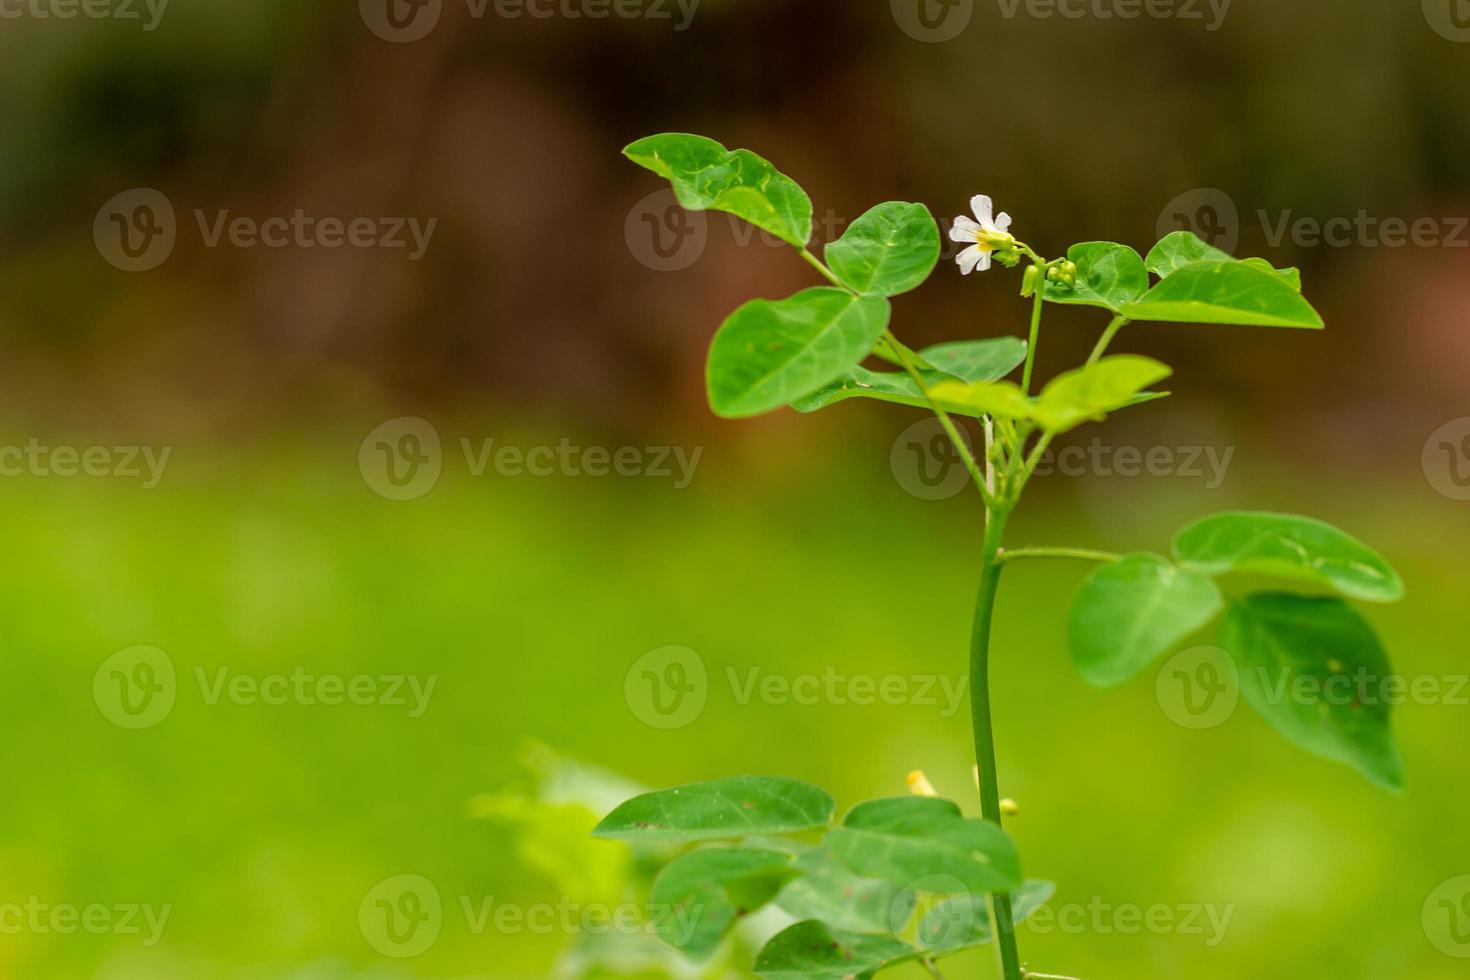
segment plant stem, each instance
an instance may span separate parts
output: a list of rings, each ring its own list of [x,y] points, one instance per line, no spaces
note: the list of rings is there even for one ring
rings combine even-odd
[[[946,411],[931,394],[918,367],[913,363],[905,348],[888,334],[895,353],[936,416],[962,459],[983,499],[988,513],[995,507],[995,498],[986,472],[981,469],[967,443]],[[988,459],[988,444],[986,450]]]
[[[822,262],[805,247],[798,251],[802,258],[815,268],[827,279],[836,286],[850,292],[853,291],[845,284]]]
[[[1038,284],[1034,296],[1032,316],[1025,363],[1023,371],[1022,387],[1023,393],[1029,396],[1039,337],[1041,320],[1044,306],[1045,273],[1042,273],[1042,282]],[[1044,264],[1037,267],[1044,268]]]
[[[1087,363],[1088,366],[1096,363],[1103,355],[1119,331],[1130,321],[1121,316],[1116,316],[1105,330],[1092,352]]]
[[[1108,563],[1121,561],[1121,556],[1111,553],[1087,549],[1066,547],[1040,547],[1009,550],[1003,550],[998,560],[1003,564],[1018,560],[1050,558],[1069,558]]]
[[[989,649],[992,623],[1003,562],[1000,558],[1009,509],[996,507],[990,514],[985,536],[981,577],[975,609],[971,648],[972,713],[979,779],[982,817],[1000,827],[1002,820],[989,686]],[[1015,938],[1010,895],[1001,891],[990,897],[1000,973],[1004,980],[1022,980],[1022,972]]]
[[[921,960],[923,966],[935,980],[945,980],[942,974],[933,960],[926,957]]]

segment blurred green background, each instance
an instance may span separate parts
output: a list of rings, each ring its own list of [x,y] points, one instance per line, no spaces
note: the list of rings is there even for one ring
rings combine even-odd
[[[446,0],[422,39],[384,38],[381,6],[204,0],[64,20],[31,0],[0,24],[0,447],[168,449],[160,479],[21,466],[0,478],[7,523],[0,614],[11,666],[0,700],[11,750],[6,805],[0,808],[0,979],[547,978],[587,936],[567,928],[495,927],[480,911],[595,904],[628,872],[615,845],[585,845],[574,800],[607,803],[537,745],[652,787],[751,771],[800,777],[830,788],[842,806],[904,790],[905,773],[922,767],[942,792],[971,803],[968,714],[946,712],[942,685],[962,678],[979,532],[977,501],[928,493],[910,451],[929,445],[917,413],[873,404],[724,424],[703,407],[702,358],[711,331],[738,302],[811,284],[801,261],[717,217],[685,240],[654,179],[617,155],[629,140],[661,130],[694,130],[765,154],[812,192],[823,237],[881,199],[923,200],[945,220],[988,192],[1045,255],[1096,237],[1148,247],[1180,212],[1278,265],[1300,265],[1326,333],[1135,324],[1117,345],[1176,364],[1175,398],[1074,435],[1073,445],[1232,452],[1222,477],[1091,472],[1043,480],[1016,520],[1015,542],[1165,550],[1175,529],[1206,511],[1242,508],[1312,513],[1382,549],[1409,582],[1404,604],[1366,609],[1405,676],[1455,682],[1467,672],[1469,406],[1469,52],[1449,4],[1238,3],[1214,18],[1043,17],[999,1],[926,8],[953,36],[925,35],[916,5],[703,0],[686,26],[672,3],[596,20],[577,2],[520,19]],[[1463,978],[1470,947],[1425,922],[1470,867],[1470,690],[1396,714],[1410,785],[1400,800],[1284,744],[1245,707],[1208,731],[1175,724],[1150,674],[1118,693],[1088,690],[1066,660],[1063,609],[1084,568],[1037,564],[1006,573],[995,662],[1002,790],[1023,808],[1012,825],[1030,874],[1058,882],[1054,907],[1230,909],[1225,935],[1105,928],[1021,930],[1022,953],[1037,969],[1092,979],[1154,977]],[[313,216],[438,219],[422,259],[394,249],[211,246],[193,214],[263,219],[300,210]],[[895,330],[915,345],[1025,331],[1014,274],[961,279],[946,262],[928,286],[896,303]],[[678,447],[693,478],[475,472],[470,453],[495,447]],[[426,708],[206,696],[225,674],[434,679]],[[756,675],[935,678],[939,704],[780,703],[738,691]],[[174,208],[176,244],[156,268],[127,272],[94,221],[132,188],[156,189]],[[688,648],[707,669],[704,709],[677,730],[648,725],[639,659],[669,645]],[[175,671],[172,709],[146,728],[119,726],[105,661],[140,645],[159,649]],[[435,942],[406,958],[371,925],[376,891],[408,875],[428,880],[443,903]],[[1389,247],[1356,231],[1342,247],[1273,234],[1282,219],[1322,221],[1433,218],[1439,244]],[[168,907],[161,937],[18,918],[27,908]],[[1051,310],[1039,364],[1048,373],[1084,357],[1102,324],[1082,310]],[[407,432],[440,440],[438,480],[396,488],[377,453]],[[947,977],[991,976],[982,951],[954,960]],[[555,819],[551,836],[527,834],[525,821]]]

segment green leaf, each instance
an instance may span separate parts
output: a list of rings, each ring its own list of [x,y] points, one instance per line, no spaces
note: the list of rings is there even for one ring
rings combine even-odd
[[[1075,245],[1068,251],[1068,259],[1078,266],[1077,280],[1073,286],[1048,281],[1044,285],[1044,296],[1047,301],[1065,304],[1081,304],[1098,306],[1117,312],[1123,305],[1137,301],[1149,290],[1149,279],[1143,260],[1134,249],[1111,242],[1092,242]]]
[[[863,932],[897,932],[902,923],[893,923],[894,905],[902,893],[899,887],[881,879],[864,878],[854,874],[838,861],[826,847],[800,857],[797,863],[800,876],[788,884],[776,898],[776,905],[796,919],[817,919],[839,929]]]
[[[974,382],[997,380],[1004,377],[1024,362],[1026,354],[1026,341],[1013,337],[1001,337],[982,340],[952,342],[925,348],[919,352],[921,357],[936,369],[963,381]]]
[[[615,808],[596,828],[593,835],[608,839],[694,841],[736,838],[758,834],[785,834],[825,827],[831,823],[836,806],[831,796],[821,789],[798,780],[781,777],[752,777],[746,776],[701,783],[637,796]]]
[[[1330,524],[1315,519],[1281,514],[1240,512],[1219,514],[1201,520],[1180,531],[1174,542],[1175,555],[1182,561],[1212,576],[1233,572],[1291,579],[1329,587],[1348,597],[1377,602],[1393,602],[1404,598],[1404,585],[1398,574],[1378,552]]]
[[[1145,259],[1146,269],[1163,279],[1182,268],[1203,261],[1227,261],[1233,258],[1230,254],[1211,245],[1190,231],[1176,231],[1166,236],[1156,244]]]
[[[993,929],[988,896],[983,894],[966,894],[948,898],[932,906],[924,915],[919,925],[917,946],[935,959],[990,942],[993,938]],[[1055,885],[1050,881],[1029,880],[1011,894],[1013,925],[1019,925],[1055,895]]]
[[[1389,698],[1385,693],[1391,669],[1386,653],[1370,625],[1342,599],[1281,593],[1257,593],[1232,602],[1222,633],[1221,645],[1236,659],[1246,700],[1287,740],[1315,754],[1353,766],[1376,785],[1395,792],[1403,788],[1403,763],[1391,736]]]
[[[921,372],[930,387],[955,379],[974,381],[1004,377],[1025,360],[1025,342],[1015,338],[1004,337],[987,340],[944,344],[921,351],[920,356],[939,371]],[[926,409],[929,403],[910,376],[903,372],[876,372],[858,365],[822,388],[792,402],[792,407],[801,412],[812,412],[852,397],[863,397]],[[973,414],[962,405],[946,405],[957,414]]]
[[[755,963],[755,974],[767,980],[851,980],[870,977],[879,970],[916,958],[919,953],[894,937],[839,930],[819,921],[798,922],[776,936],[760,951]]]
[[[889,202],[874,207],[851,224],[840,239],[825,248],[825,258],[830,268],[847,286],[862,294],[889,297],[905,293],[921,285],[933,271],[940,257],[941,244],[938,226],[928,208],[922,204]]]
[[[1321,317],[1301,295],[1281,276],[1244,262],[1230,261],[1204,261],[1180,268],[1155,286],[1138,302],[1125,305],[1119,312],[1131,320],[1231,324],[1318,329],[1324,327]]]
[[[632,161],[669,180],[678,199],[685,208],[698,211],[711,209],[731,213],[801,249],[811,239],[813,207],[809,198],[799,185],[778,171],[768,161],[747,150],[730,151],[713,140],[694,135],[671,133],[649,137],[630,144],[623,152]]]
[[[1017,384],[1007,381],[968,383],[955,381],[939,383],[931,389],[936,399],[947,405],[952,405],[962,410],[962,414],[976,417],[985,416],[1016,420],[1025,420],[1033,417],[1035,408],[1032,400],[1027,398]]]
[[[1060,375],[1047,385],[1037,402],[1034,415],[1037,421],[1053,433],[1065,432],[1085,422],[1103,418],[1107,413],[1131,405],[1144,389],[1170,376],[1173,370],[1158,361],[1135,355],[1119,355],[1103,358],[1094,364]]]
[[[842,825],[828,833],[828,844],[836,858],[859,876],[886,880],[904,887],[923,878],[945,874],[971,891],[982,892],[1013,889],[1021,884],[1020,861],[1012,840],[998,827],[986,821],[965,819],[954,803],[936,798],[904,797],[866,802],[853,809]]]
[[[1176,566],[1153,554],[1132,554],[1118,562],[1099,566],[1086,580],[1072,603],[1069,621],[1069,645],[1075,664],[1088,682],[1098,686],[1114,686],[1126,682],[1189,635],[1211,622],[1222,611],[1225,601],[1211,578]]]
[[[741,307],[722,325],[711,346],[707,368],[707,384],[710,403],[716,414],[730,418],[753,416],[779,408],[830,383],[864,359],[887,327],[890,309],[886,299],[855,296],[844,290],[818,286],[781,301],[755,300]]]
[[[675,859],[656,877],[652,892],[652,903],[659,913],[653,927],[662,940],[697,961],[704,961],[712,955],[739,920],[769,903],[787,882],[797,874],[791,853],[750,848],[714,848],[694,851]]]
[[[1244,264],[1270,272],[1285,281],[1296,291],[1300,293],[1302,289],[1302,283],[1300,271],[1295,268],[1276,269],[1267,260],[1260,258],[1248,258],[1240,261]]]

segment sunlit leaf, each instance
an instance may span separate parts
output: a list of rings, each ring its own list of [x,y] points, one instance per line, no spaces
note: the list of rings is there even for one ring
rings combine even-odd
[[[1004,377],[1025,360],[1025,343],[1016,338],[1004,337],[987,340],[951,343],[928,348],[920,352],[920,357],[939,371],[924,371],[925,384],[931,387],[952,380],[977,381]],[[807,396],[793,401],[792,407],[801,412],[812,412],[852,397],[863,397],[926,409],[929,403],[911,377],[906,372],[878,372],[859,366],[851,369],[836,380]],[[954,414],[981,415],[962,405],[950,403],[943,406]]]
[[[809,198],[801,187],[763,158],[747,150],[730,151],[713,140],[697,135],[670,133],[649,137],[632,143],[622,151],[632,161],[669,180],[680,203],[690,210],[717,210],[734,214],[800,248],[811,239],[813,207]]]
[[[1078,265],[1076,283],[1070,286],[1054,282],[1044,283],[1044,297],[1050,302],[1099,306],[1117,312],[1122,306],[1136,301],[1149,290],[1149,279],[1143,260],[1134,249],[1111,242],[1092,242],[1075,245],[1068,251],[1068,259]]]
[[[1205,261],[1182,267],[1157,284],[1141,300],[1122,307],[1121,314],[1133,320],[1247,325],[1320,329],[1324,325],[1321,317],[1291,284],[1280,275],[1251,264],[1237,261]]]
[[[884,880],[859,877],[836,860],[828,849],[821,848],[799,858],[796,864],[802,875],[789,883],[776,898],[776,905],[796,919],[818,919],[836,928],[861,932],[896,932],[898,924],[892,922],[894,905],[902,893],[899,887]]]
[[[1057,433],[1065,432],[1085,422],[1100,419],[1110,412],[1130,405],[1148,387],[1170,376],[1173,372],[1168,366],[1149,358],[1133,355],[1118,355],[1103,358],[1094,364],[1060,375],[1046,386],[1036,404],[1034,416],[1047,430]]]
[[[726,839],[761,834],[784,834],[825,827],[832,821],[836,805],[830,795],[815,786],[790,778],[745,776],[712,781],[641,795],[621,804],[598,825],[594,832],[597,837],[617,839],[658,839],[684,841]]]
[[[1182,530],[1173,542],[1176,556],[1191,566],[1214,576],[1232,572],[1291,579],[1327,586],[1349,597],[1376,602],[1393,602],[1404,597],[1403,580],[1380,554],[1347,533],[1320,520],[1283,514],[1236,512],[1207,517]]]
[[[1178,269],[1203,261],[1227,261],[1233,258],[1230,254],[1211,245],[1190,231],[1176,231],[1164,237],[1150,251],[1145,260],[1147,270],[1162,278],[1167,278]]]
[[[1133,554],[1116,563],[1103,564],[1091,573],[1073,600],[1069,620],[1069,645],[1073,659],[1085,679],[1098,686],[1112,686],[1124,683],[1191,634],[1211,622],[1224,608],[1222,593],[1209,577],[1178,567],[1153,554]]]
[[[887,299],[855,296],[844,290],[818,286],[781,301],[755,300],[739,308],[722,326],[712,342],[707,369],[709,401],[716,414],[732,418],[756,415],[779,408],[830,383],[865,359],[887,326],[890,310]]]
[[[941,244],[938,226],[928,208],[921,204],[887,202],[870,210],[853,222],[839,239],[826,247],[825,258],[833,273],[849,287],[862,294],[890,297],[912,290],[923,283],[933,271],[940,257]]]

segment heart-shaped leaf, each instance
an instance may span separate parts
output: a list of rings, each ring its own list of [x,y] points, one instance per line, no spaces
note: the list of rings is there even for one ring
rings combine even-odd
[[[659,873],[652,888],[652,904],[660,913],[655,922],[655,931],[663,941],[698,961],[708,960],[739,920],[769,903],[797,873],[793,864],[794,856],[786,852],[738,847],[697,850],[674,859]]]
[[[1257,593],[1232,602],[1222,632],[1221,644],[1237,661],[1243,694],[1251,705],[1289,741],[1313,753],[1353,766],[1378,786],[1394,791],[1403,789],[1403,765],[1390,728],[1391,668],[1386,654],[1371,626],[1349,604],[1335,597],[1316,597],[1282,593]]]
[[[927,877],[947,876],[973,892],[1006,891],[1021,885],[1019,856],[1011,839],[997,826],[986,821],[965,819],[954,803],[936,798],[905,797],[865,802],[852,810],[841,826],[828,833],[828,845],[835,857],[860,877],[883,879],[904,887]]]
[[[1156,285],[1140,301],[1125,305],[1119,312],[1131,320],[1227,324],[1318,329],[1324,327],[1321,317],[1291,284],[1279,275],[1248,263],[1235,261],[1204,261],[1181,267]]]
[[[766,980],[857,980],[870,977],[879,970],[917,958],[917,952],[895,937],[840,930],[818,921],[798,922],[776,936],[760,951],[755,964],[755,973]]]
[[[1403,599],[1404,585],[1398,574],[1378,552],[1330,524],[1314,519],[1283,514],[1241,512],[1220,514],[1202,519],[1181,531],[1173,542],[1177,559],[1212,576],[1233,572],[1305,581],[1332,588],[1346,596],[1374,602],[1391,602]]]
[[[921,372],[930,388],[949,380],[977,381],[1004,377],[1025,360],[1025,342],[1016,338],[1004,337],[987,340],[959,342],[935,346],[921,351],[919,356],[938,370]],[[909,374],[901,372],[878,372],[859,366],[853,368],[826,386],[793,402],[792,407],[801,412],[812,412],[852,397],[865,397],[914,407],[927,408],[930,404]],[[946,409],[962,415],[974,414],[962,405],[947,404]]]
[[[1148,387],[1170,376],[1173,372],[1168,366],[1149,358],[1133,355],[1119,355],[1104,358],[1086,367],[1062,374],[1048,384],[1038,399],[1034,413],[1037,421],[1052,433],[1062,433],[1088,421],[1099,420],[1108,413],[1135,403],[1135,399]]]
[[[1192,232],[1186,231],[1176,231],[1161,239],[1150,251],[1145,260],[1147,270],[1162,278],[1167,278],[1178,269],[1203,261],[1228,261],[1233,258],[1230,254],[1209,244]]]
[[[707,368],[707,382],[710,404],[717,415],[734,418],[756,415],[779,408],[830,383],[863,360],[886,329],[891,311],[887,300],[875,297],[858,297],[842,289],[816,287],[781,301],[755,300],[741,307],[722,325],[711,346]]]
[[[1211,578],[1178,567],[1153,554],[1133,554],[1116,563],[1101,565],[1089,576],[1074,599],[1069,617],[1069,645],[1074,662],[1087,681],[1101,687],[1123,684],[1184,639],[1213,620],[1225,606],[1222,595]]]
[[[808,196],[796,182],[776,170],[768,161],[747,150],[730,151],[716,141],[696,135],[671,133],[649,137],[630,144],[623,152],[632,161],[669,180],[681,205],[691,210],[717,210],[731,213],[799,248],[811,239],[813,207]]]
[[[836,806],[831,796],[819,788],[791,778],[744,776],[712,781],[641,795],[618,806],[593,831],[600,838],[646,841],[664,840],[686,842],[735,838],[761,834],[785,834],[826,827],[831,823]]]
[[[907,292],[921,285],[933,271],[940,257],[941,244],[938,226],[928,208],[921,204],[889,202],[874,207],[851,224],[840,239],[825,248],[825,258],[831,269],[841,281],[859,294],[890,297]]]
[[[1077,265],[1078,271],[1075,284],[1070,286],[1054,282],[1044,283],[1044,298],[1050,302],[1099,306],[1116,312],[1124,306],[1141,298],[1149,290],[1149,279],[1143,260],[1133,248],[1110,242],[1092,242],[1075,245],[1068,251],[1068,259]]]

